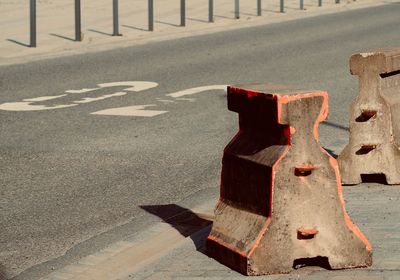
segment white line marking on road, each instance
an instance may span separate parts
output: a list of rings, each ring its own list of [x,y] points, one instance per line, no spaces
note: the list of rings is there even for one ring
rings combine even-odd
[[[176,98],[176,100],[185,101],[193,102],[197,100],[194,98]]]
[[[22,101],[31,102],[37,102],[51,100],[66,96],[66,94],[62,94],[64,95],[52,96],[47,96],[39,97],[35,98],[25,99]]]
[[[123,96],[127,94],[126,92],[118,92],[116,93],[105,95],[98,97],[90,98],[92,97],[85,97],[83,100],[73,101],[75,103],[82,104],[89,103],[102,100],[107,99],[112,97]]]
[[[50,100],[66,96],[67,94],[60,95],[54,96],[45,96],[33,98],[25,99],[21,102],[11,102],[0,104],[0,110],[13,111],[30,111],[51,110],[72,107],[81,104],[93,102],[113,97],[122,96],[127,94],[127,92],[116,92],[118,93],[109,94],[98,97],[93,98],[87,97],[81,100],[73,101],[74,104],[59,105],[53,106],[38,105],[34,105],[31,103]],[[118,86],[124,86],[129,87],[123,90],[128,91],[137,92],[142,91],[153,88],[158,86],[158,83],[145,81],[122,81],[124,82],[119,82],[98,84],[99,88],[86,88],[78,90],[67,90],[66,93],[84,93],[97,90],[101,88],[106,88]],[[168,111],[150,111],[154,113],[147,113],[148,115],[157,114],[161,114]],[[156,114],[155,112],[159,112]]]
[[[106,83],[98,84],[99,87],[104,88],[120,86],[127,86],[129,87],[123,90],[127,91],[135,91],[133,92],[143,91],[148,89],[153,88],[158,86],[158,83],[145,81],[121,81],[123,82],[118,82]]]
[[[208,86],[205,86],[192,88],[172,93],[166,95],[174,98],[183,97],[181,96],[191,95],[206,91],[213,90],[225,90],[226,92],[227,86],[228,85],[212,85]]]
[[[31,103],[50,100],[66,96],[67,94],[52,96],[45,96],[27,99],[24,99],[23,102],[13,102],[0,104],[0,110],[15,111],[30,111],[49,110],[65,108],[76,106],[79,104],[84,104],[115,97],[127,95],[126,91],[137,92],[153,88],[158,86],[158,83],[145,81],[122,81],[120,82],[104,83],[98,84],[99,88],[86,88],[78,90],[67,90],[66,93],[84,93],[94,91],[103,88],[107,88],[119,86],[127,87],[123,91],[105,95],[98,97],[85,97],[80,100],[73,101],[74,104],[58,105],[54,106],[34,105]],[[157,106],[153,104],[150,105],[139,105],[108,109],[90,113],[96,115],[130,116],[148,117],[152,117],[163,114],[169,111],[145,110],[146,107]],[[183,96],[192,95],[203,92],[213,90],[226,90],[228,85],[211,85],[192,88],[165,95],[177,99],[175,100],[195,101],[195,98],[182,98]],[[176,101],[158,98],[157,101],[164,103],[173,103]]]
[[[148,117],[152,117],[163,114],[169,112],[167,111],[145,110],[146,107],[156,106],[153,104],[149,105],[144,105],[130,106],[117,108],[113,108],[99,111],[91,113],[91,114],[98,115],[102,115],[121,116],[131,116]]]
[[[32,111],[49,110],[65,108],[70,107],[76,106],[79,104],[60,105],[54,106],[36,105],[32,105],[33,102],[13,102],[9,103],[6,103],[0,104],[0,110],[13,111]]]
[[[164,103],[177,103],[173,100],[166,100],[158,98],[157,99],[156,97],[157,101]]]
[[[64,92],[69,93],[75,94],[84,93],[94,91],[99,89],[101,88],[83,88],[85,89],[77,90],[68,90]]]

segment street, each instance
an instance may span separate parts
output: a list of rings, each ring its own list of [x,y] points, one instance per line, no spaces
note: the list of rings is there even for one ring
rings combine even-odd
[[[382,6],[224,32],[88,54],[63,57],[23,64],[0,67],[0,172],[1,176],[0,201],[0,269],[7,279],[37,279],[121,240],[128,240],[157,222],[159,218],[144,211],[143,206],[173,204],[191,209],[207,200],[215,201],[218,197],[222,150],[238,129],[237,114],[226,109],[226,85],[269,82],[281,84],[301,85],[307,88],[328,90],[329,96],[329,119],[320,126],[320,140],[322,145],[337,155],[348,141],[348,118],[350,105],[358,90],[357,78],[350,75],[348,61],[351,54],[376,48],[400,45],[400,2]]]

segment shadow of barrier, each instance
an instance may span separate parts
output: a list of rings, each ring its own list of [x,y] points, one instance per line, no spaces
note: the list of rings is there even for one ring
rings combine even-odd
[[[213,220],[213,216],[196,213],[188,209],[175,204],[167,204],[165,205],[144,205],[139,207],[151,214],[160,218],[164,222],[170,225],[179,232],[182,236],[191,238],[197,250],[201,252],[204,247],[204,239],[197,239],[194,237],[192,235],[208,226],[212,224]]]

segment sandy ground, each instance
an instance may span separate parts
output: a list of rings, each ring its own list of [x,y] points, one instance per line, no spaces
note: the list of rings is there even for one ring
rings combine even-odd
[[[335,0],[323,1],[323,7],[318,7],[318,0],[305,1],[305,10],[299,10],[299,0],[285,0],[285,13],[280,13],[279,0],[263,0],[262,5],[262,16],[257,17],[256,0],[242,0],[240,4],[240,19],[234,19],[234,0],[214,0],[214,23],[208,23],[208,0],[186,0],[186,27],[180,27],[180,0],[162,0],[154,1],[154,32],[148,32],[147,5],[147,0],[135,1],[119,0],[119,29],[123,36],[119,37],[112,36],[112,0],[82,1],[82,30],[84,37],[82,42],[75,42],[74,11],[74,0],[37,0],[37,48],[30,48],[29,27],[29,0],[0,0],[0,24],[1,28],[0,39],[0,65],[20,63],[49,57],[103,50],[145,43],[151,41],[185,37],[224,30],[284,21],[299,18],[377,5],[397,1],[391,0],[341,0],[341,4],[335,4]]]

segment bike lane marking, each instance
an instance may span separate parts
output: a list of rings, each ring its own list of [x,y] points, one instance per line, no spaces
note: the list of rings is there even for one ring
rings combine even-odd
[[[147,117],[152,117],[163,114],[168,112],[168,111],[146,110],[144,109],[147,107],[157,106],[155,104],[151,104],[149,105],[142,105],[130,106],[122,107],[107,109],[91,113],[89,114],[98,115],[119,116],[128,116]]]
[[[147,90],[158,86],[158,83],[146,81],[122,81],[120,82],[104,83],[98,84],[99,88],[86,88],[78,90],[67,90],[65,91],[67,94],[58,95],[54,96],[45,96],[33,98],[25,99],[20,102],[8,102],[0,104],[0,110],[11,111],[33,111],[52,110],[73,107],[78,105],[102,100],[113,97],[117,97],[125,95],[129,92],[138,92]],[[38,104],[35,104],[35,102],[40,102],[57,99],[58,98],[65,97],[68,93],[75,94],[91,92],[103,88],[121,87],[119,86],[127,86],[123,91],[104,95],[100,97],[86,97],[81,100],[72,101],[72,104],[68,104],[51,106]]]
[[[228,85],[211,85],[207,86],[204,86],[192,88],[176,92],[165,95],[168,96],[175,98],[179,98],[183,96],[191,95],[196,94],[202,92],[213,90],[225,90],[226,92],[227,86]]]
[[[75,103],[82,104],[89,103],[106,99],[119,96],[123,96],[127,94],[126,92],[116,92],[116,93],[105,95],[96,98],[86,97],[82,99],[84,100],[72,101]]]
[[[38,105],[33,105],[34,102],[12,102],[10,103],[6,103],[0,104],[0,110],[11,111],[34,111],[51,110],[65,108],[76,106],[79,104],[58,105],[54,106]]]
[[[157,105],[151,104],[149,105],[140,105],[120,107],[107,109],[99,111],[93,112],[90,114],[97,115],[119,116],[148,117],[154,117],[163,114],[167,113],[169,111],[145,110],[146,107],[152,107]],[[175,100],[188,101],[193,102],[196,100],[193,98],[182,98],[183,96],[192,95],[203,92],[214,90],[225,90],[226,92],[227,85],[211,85],[205,86],[191,88],[171,93],[165,95],[175,99],[169,100],[156,98],[157,101],[162,102],[165,106],[171,103],[175,103]]]
[[[66,96],[68,95],[66,94],[61,94],[63,95],[53,96],[47,96],[32,98],[28,99],[24,99],[23,101],[32,102],[39,102],[44,101],[51,100],[59,98]]]
[[[150,89],[158,86],[158,83],[145,81],[124,81],[120,82],[115,82],[98,84],[98,88],[85,88],[78,90],[66,90],[66,94],[51,96],[45,96],[27,99],[25,99],[21,102],[13,102],[0,104],[0,110],[15,111],[31,111],[52,110],[66,108],[98,101],[114,97],[118,97],[126,95],[130,92],[138,92]],[[146,110],[147,107],[155,107],[155,104],[145,104],[143,105],[134,105],[115,108],[111,108],[90,113],[94,115],[123,116],[152,117],[167,113],[169,111],[159,110]],[[68,93],[73,94],[78,94],[90,92],[105,88],[119,87],[121,86],[128,86],[123,91],[105,95],[98,97],[84,97],[84,99],[72,101],[72,104],[68,104],[51,106],[36,104],[34,102],[41,102],[55,99],[67,96]],[[208,86],[204,86],[191,88],[167,94],[165,96],[175,98],[171,100],[156,98],[156,100],[166,105],[178,101],[187,101],[194,102],[195,98],[184,98],[184,96],[192,95],[213,90],[225,90],[226,92],[227,85],[210,85]]]

